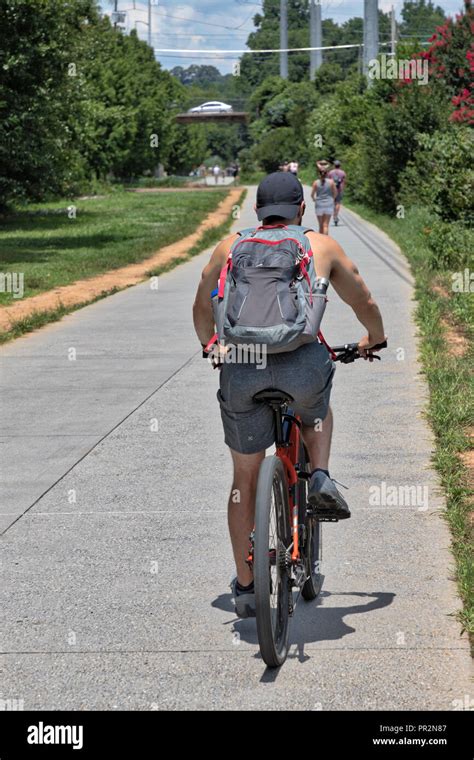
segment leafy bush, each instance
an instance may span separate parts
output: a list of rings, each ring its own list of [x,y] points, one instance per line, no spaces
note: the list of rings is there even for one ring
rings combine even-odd
[[[448,18],[445,24],[436,27],[436,31],[429,40],[432,44],[428,50],[422,52],[420,56],[428,61],[429,65],[430,75],[441,81],[451,95],[454,109],[450,117],[452,122],[474,124],[474,91],[472,81],[472,73],[474,69],[474,44],[473,40],[474,20],[474,10],[472,6],[472,0],[464,0],[465,10],[464,14],[457,14],[455,20]]]
[[[341,65],[334,63],[330,63],[324,62],[316,72],[315,81],[315,86],[319,93],[324,94],[331,94],[334,92],[334,88],[337,83],[344,80],[344,72]]]
[[[249,148],[245,148],[239,152],[238,156],[242,175],[252,174],[258,171],[258,163],[255,158],[253,151]]]
[[[434,211],[445,221],[459,220],[467,224],[472,215],[473,207],[474,175],[474,133],[468,126],[449,126],[430,135],[423,134],[418,136],[419,147],[415,154],[414,158],[402,175],[400,198],[403,203],[412,202],[422,202]]]
[[[431,270],[459,270],[469,265],[474,247],[474,231],[464,226],[460,223],[447,223],[437,219],[430,228],[425,229],[428,245],[431,253],[428,263]]]

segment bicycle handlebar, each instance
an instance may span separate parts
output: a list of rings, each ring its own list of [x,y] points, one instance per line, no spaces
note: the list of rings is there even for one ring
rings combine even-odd
[[[359,352],[358,343],[350,343],[340,346],[333,347],[332,349],[336,354],[334,361],[339,361],[343,363],[351,363],[357,359],[363,358],[363,355]],[[379,360],[382,358],[381,357],[371,352],[380,350],[387,347],[387,342],[386,340],[374,346],[367,350],[367,357]]]
[[[363,354],[359,353],[358,342],[353,343],[349,343],[339,346],[335,346],[331,349],[336,355],[334,359],[335,362],[339,361],[343,363],[351,363],[360,358],[363,358]],[[380,350],[387,347],[387,342],[386,340],[366,350],[367,351],[366,356],[370,358],[380,360],[381,357],[371,352]],[[212,359],[212,354],[202,351],[203,358]],[[214,368],[222,366],[222,362],[218,361],[213,362],[213,366]]]

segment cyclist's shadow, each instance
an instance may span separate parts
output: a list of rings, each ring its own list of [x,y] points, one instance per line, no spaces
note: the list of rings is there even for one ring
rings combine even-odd
[[[391,592],[334,592],[322,591],[316,601],[306,603],[303,599],[299,599],[294,615],[290,622],[290,641],[291,651],[289,657],[296,657],[302,662],[310,658],[304,654],[304,645],[312,642],[331,641],[341,639],[347,635],[354,633],[356,629],[345,622],[344,618],[349,615],[369,613],[373,611],[391,605],[396,595]],[[258,644],[255,620],[243,620],[235,618],[227,622],[232,624],[232,630],[239,635],[240,640],[253,644]],[[368,603],[334,607],[325,606],[326,601],[335,596],[352,597],[368,597],[372,599]],[[212,605],[229,612],[234,612],[230,594],[219,596]],[[292,654],[296,648],[298,654]]]

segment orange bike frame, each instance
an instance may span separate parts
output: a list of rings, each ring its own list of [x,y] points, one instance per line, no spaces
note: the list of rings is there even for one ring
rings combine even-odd
[[[289,500],[290,522],[293,540],[292,561],[295,562],[300,558],[299,547],[298,525],[299,521],[297,498],[292,495],[296,493],[296,488],[298,481],[295,465],[298,460],[300,441],[300,430],[298,424],[292,424],[289,445],[276,448],[276,454],[282,462],[285,469],[289,490]]]
[[[298,526],[299,519],[297,498],[292,495],[296,493],[296,488],[298,481],[295,465],[298,460],[300,443],[300,429],[298,425],[293,423],[291,426],[291,432],[288,446],[276,446],[276,454],[281,460],[285,470],[286,478],[289,489],[288,497],[289,499],[289,517],[293,541],[292,562],[300,560]],[[252,548],[250,547],[247,563],[251,566],[252,562]],[[298,421],[300,418],[294,415]]]

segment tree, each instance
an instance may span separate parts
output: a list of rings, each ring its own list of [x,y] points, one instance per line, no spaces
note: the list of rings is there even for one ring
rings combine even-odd
[[[207,155],[214,155],[219,156],[222,161],[229,163],[237,158],[238,153],[247,146],[248,142],[246,125],[240,124],[227,124],[211,123],[204,126],[207,145]]]
[[[207,142],[204,125],[198,124],[185,125],[181,124],[175,124],[173,132],[173,138],[166,161],[166,167],[169,172],[179,175],[188,175],[192,169],[201,164],[207,156]]]
[[[100,18],[94,0],[77,0],[73,3],[61,0],[0,0],[3,23],[0,28],[0,204],[18,198],[40,199],[53,194],[72,194],[93,178],[103,179],[112,171],[118,178],[128,178],[155,170],[158,163],[166,161],[177,133],[174,127],[172,103],[179,99],[183,86],[156,62],[152,50],[133,32],[127,36],[112,27],[108,17]]]
[[[252,50],[279,48],[280,44],[280,0],[263,0],[262,11],[254,17],[254,25],[258,28],[248,36],[247,46]],[[279,54],[244,54],[241,60],[241,77],[247,84],[249,91],[260,84],[266,77],[279,75]],[[294,48],[309,46],[309,9],[307,0],[288,0],[288,35],[289,47]],[[309,53],[289,53],[289,81],[301,81],[309,78]]]
[[[255,91],[250,101],[251,109],[259,117],[254,119],[250,127],[250,134],[255,144],[253,155],[257,161],[261,153],[265,155],[260,164],[267,166],[271,163],[277,166],[285,159],[281,152],[297,155],[300,162],[306,161],[308,156],[307,146],[305,138],[305,128],[312,109],[318,104],[319,96],[313,84],[308,81],[297,83],[292,83],[277,77],[267,77]],[[270,136],[275,129],[288,145],[288,149],[283,146],[275,150],[274,145]],[[280,128],[288,128],[291,132],[282,132]],[[273,158],[269,155],[274,150]]]
[[[436,88],[451,98],[451,105],[455,107],[450,116],[451,121],[462,123],[474,124],[474,83],[473,79],[474,65],[474,44],[472,36],[474,29],[474,11],[472,5],[472,0],[465,0],[465,13],[457,14],[455,20],[448,18],[444,24],[438,26],[428,41],[431,43],[429,48],[413,54],[412,57],[427,63],[431,89]],[[402,84],[404,88],[412,89],[418,86],[408,77]]]
[[[261,112],[268,102],[285,90],[287,85],[285,81],[278,76],[270,76],[265,78],[255,90],[249,100],[249,107],[252,113],[258,118]]]
[[[247,46],[256,51],[264,49],[278,49],[280,45],[280,0],[264,0],[261,12],[253,18],[257,29],[249,35]],[[267,77],[279,75],[279,54],[244,54],[241,61],[241,85],[243,89],[247,83],[248,92],[262,83]],[[360,45],[363,41],[363,18],[355,17],[339,25],[330,18],[322,19],[323,46],[350,45]],[[308,0],[288,0],[288,40],[290,48],[299,48],[310,47],[310,33],[309,29],[310,15]],[[323,51],[323,62],[341,65],[344,75],[359,66],[360,47]],[[289,53],[289,80],[293,82],[301,82],[309,79],[309,67],[310,55],[309,51]],[[379,11],[379,29],[381,40],[387,40],[390,35],[390,15]]]
[[[254,149],[254,156],[260,166],[267,172],[277,171],[279,166],[283,160],[290,160],[294,159],[299,160],[300,157],[298,147],[295,143],[294,132],[291,128],[285,127],[275,129],[268,133]]]
[[[78,0],[74,3],[66,3],[59,0],[0,0],[0,77],[0,205],[5,205],[8,199],[23,197],[41,198],[45,192],[61,192],[72,173],[82,174],[82,162],[70,128],[70,116],[78,97],[76,72],[79,36],[85,25],[97,22],[97,10],[93,0]]]
[[[334,88],[337,83],[344,80],[344,73],[341,65],[337,63],[323,63],[321,67],[317,70],[315,78],[315,86],[318,92],[322,94],[329,94],[334,92]]]
[[[186,68],[179,66],[173,68],[170,72],[170,74],[179,80],[184,85],[195,85],[203,87],[206,87],[220,82],[224,77],[217,68],[211,65],[199,65],[193,64]]]
[[[402,35],[420,38],[424,38],[433,33],[435,27],[444,23],[445,19],[445,14],[443,10],[440,6],[435,6],[432,0],[405,0],[401,13],[403,21],[399,28]]]

